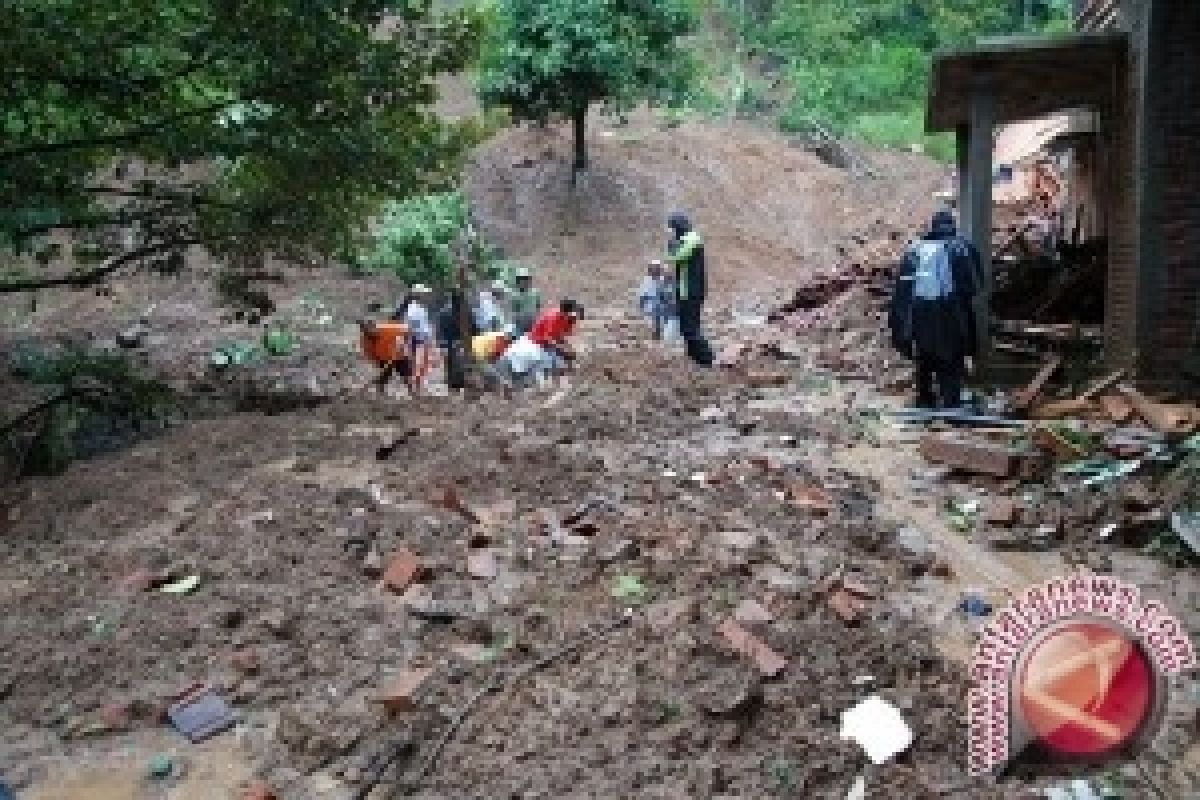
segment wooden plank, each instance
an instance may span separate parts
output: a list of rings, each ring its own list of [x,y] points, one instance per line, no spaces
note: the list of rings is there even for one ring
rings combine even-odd
[[[1085,400],[1089,400],[1115,384],[1125,376],[1125,369],[1120,369],[1096,381],[1086,390],[1080,395],[1078,399]]]
[[[1014,410],[1027,410],[1039,396],[1047,383],[1057,370],[1061,367],[1063,359],[1060,355],[1053,353],[1027,386],[1014,395],[1012,406]]]
[[[1130,402],[1139,416],[1159,433],[1182,435],[1194,431],[1200,419],[1200,411],[1191,406],[1175,406],[1158,403],[1150,399],[1131,386],[1123,385],[1117,388]]]

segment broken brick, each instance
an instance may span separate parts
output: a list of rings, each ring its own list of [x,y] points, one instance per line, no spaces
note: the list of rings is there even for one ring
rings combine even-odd
[[[976,440],[970,440],[948,435],[928,435],[922,439],[920,449],[925,458],[934,463],[943,464],[957,470],[1006,478],[1015,476],[1030,477],[1028,473],[1041,473],[1045,459],[1004,445]]]
[[[827,605],[843,622],[849,625],[857,624],[866,612],[866,604],[858,597],[844,589],[840,588],[830,593],[827,599]]]
[[[126,731],[131,728],[133,720],[133,709],[131,703],[110,703],[100,709],[98,715],[100,723],[110,732],[117,732]]]
[[[718,628],[718,632],[734,651],[750,659],[764,677],[775,677],[787,667],[787,660],[772,650],[768,645],[740,626],[734,619],[729,618]]]
[[[379,700],[387,711],[394,714],[416,709],[415,697],[432,673],[432,669],[410,669],[403,672],[387,685],[380,697]]]
[[[277,796],[272,788],[266,783],[262,781],[255,781],[245,788],[241,796],[241,800],[277,800]]]
[[[388,589],[398,594],[402,594],[414,583],[418,581],[423,569],[420,559],[409,550],[402,548],[391,556],[382,578],[383,585]]]
[[[999,499],[992,502],[989,508],[986,519],[989,524],[1008,527],[1017,523],[1020,517],[1020,508],[1015,502],[1009,499]]]
[[[244,674],[250,675],[258,672],[261,666],[261,658],[256,650],[252,648],[243,648],[235,651],[230,658],[230,662],[233,667]]]
[[[819,515],[826,515],[834,509],[834,502],[828,493],[820,488],[797,482],[788,488],[788,498],[792,505],[799,508],[811,511]]]

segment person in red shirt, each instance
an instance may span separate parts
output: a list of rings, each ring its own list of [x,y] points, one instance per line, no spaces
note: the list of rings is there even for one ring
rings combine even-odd
[[[575,300],[563,299],[558,308],[545,310],[537,318],[527,336],[535,344],[548,354],[547,365],[555,371],[563,369],[575,359],[575,353],[567,339],[574,331],[577,321],[583,316],[583,308]]]

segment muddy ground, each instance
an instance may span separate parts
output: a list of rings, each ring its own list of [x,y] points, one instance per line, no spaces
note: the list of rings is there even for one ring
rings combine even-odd
[[[529,260],[550,292],[579,295],[590,309],[581,331],[582,366],[566,389],[515,398],[377,398],[364,394],[352,323],[372,302],[390,303],[398,289],[384,280],[294,270],[270,291],[300,337],[296,354],[250,367],[242,379],[214,375],[206,362],[215,343],[255,337],[255,328],[225,317],[202,273],[170,282],[137,278],[115,284],[112,297],[80,292],[48,297],[34,314],[10,307],[5,343],[61,336],[105,342],[153,303],[147,363],[188,396],[210,398],[163,432],[75,464],[64,475],[5,486],[1,544],[0,775],[27,797],[49,800],[233,797],[257,777],[284,799],[357,797],[383,754],[398,754],[372,797],[779,797],[844,798],[861,775],[869,797],[1017,797],[1032,784],[1016,779],[997,785],[965,775],[964,664],[974,625],[954,609],[963,588],[1010,593],[1067,566],[1054,555],[997,555],[948,530],[915,448],[867,414],[902,399],[876,386],[905,371],[881,346],[876,301],[856,295],[804,333],[767,325],[762,314],[809,277],[861,258],[863,242],[907,236],[927,213],[946,172],[912,155],[872,154],[883,179],[857,179],[772,134],[736,122],[665,127],[644,116],[593,130],[593,171],[573,194],[567,189],[567,141],[560,130],[510,130],[479,150],[466,182],[482,227],[510,256]],[[630,307],[641,264],[663,248],[662,216],[676,208],[689,209],[707,237],[713,289],[707,323],[718,346],[757,342],[737,369],[695,370],[676,348],[651,342]],[[910,751],[879,768],[839,732],[839,714],[874,692],[896,704],[917,735]],[[188,745],[161,721],[163,704],[197,681],[219,687],[243,719],[237,729],[201,746]],[[1196,576],[1116,553],[1115,568],[1182,611],[1197,611]],[[1148,768],[1181,798],[1198,785],[1180,719]],[[864,617],[850,625],[830,609],[827,588],[835,575],[864,586]],[[737,655],[719,629],[732,617],[786,663]],[[377,572],[405,549],[422,561],[414,589],[391,591]],[[142,589],[156,575],[200,578],[194,592],[178,596]],[[394,714],[379,701],[414,671],[426,678]],[[143,774],[156,752],[174,756],[176,773],[158,781]],[[851,365],[820,367],[832,341],[848,352]],[[1154,796],[1135,781],[1132,797]]]

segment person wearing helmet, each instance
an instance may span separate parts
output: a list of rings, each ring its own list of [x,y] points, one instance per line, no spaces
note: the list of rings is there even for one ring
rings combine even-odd
[[[668,217],[668,228],[671,233],[671,239],[668,245],[668,260],[674,265],[677,307],[680,333],[684,339],[687,355],[697,365],[708,367],[713,364],[714,355],[708,342],[701,332],[701,317],[706,294],[706,275],[704,243],[700,235],[694,230],[688,217],[680,212],[675,212]]]
[[[541,311],[542,301],[540,294],[532,284],[532,276],[529,270],[525,268],[518,268],[514,276],[514,288],[508,296],[507,306],[511,323],[515,326],[518,335],[523,335],[529,332]]]

